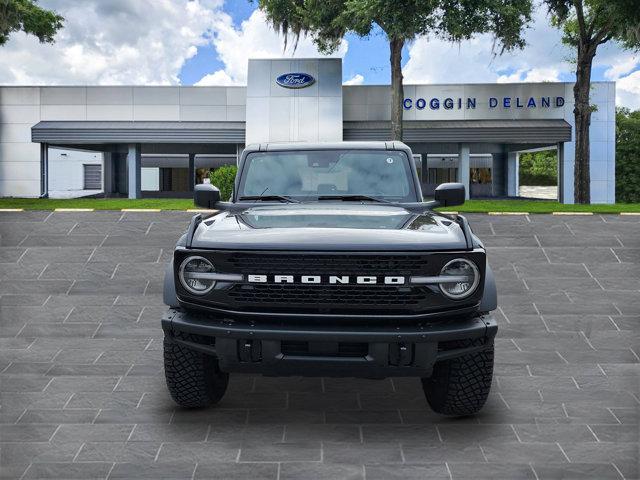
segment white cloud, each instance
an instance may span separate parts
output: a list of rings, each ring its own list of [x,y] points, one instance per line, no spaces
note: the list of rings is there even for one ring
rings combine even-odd
[[[640,109],[640,55],[629,52],[624,52],[617,55],[611,55],[610,48],[604,51],[604,56],[606,60],[600,59],[599,62],[608,61],[609,68],[604,73],[605,78],[616,81],[616,104],[627,107],[633,110]]]
[[[490,35],[482,35],[460,44],[452,44],[436,38],[419,38],[409,46],[409,58],[403,70],[406,83],[429,83],[532,82],[557,81],[574,75],[575,67],[571,60],[574,55],[570,49],[562,44],[560,32],[549,24],[546,12],[543,8],[538,8],[534,15],[533,25],[525,33],[527,45],[524,49],[506,53],[500,56],[494,56],[492,50],[492,39]],[[594,67],[605,67],[605,79],[617,80],[617,104],[631,107],[640,104],[640,93],[637,88],[640,75],[637,71],[627,75],[640,67],[640,56],[625,51],[612,41],[600,47],[594,61]]]
[[[459,44],[452,44],[436,38],[419,38],[409,47],[409,59],[403,70],[407,83],[419,83],[430,82],[434,83],[485,82],[510,81],[514,82],[531,81],[557,80],[560,72],[569,71],[573,68],[567,60],[571,53],[561,42],[561,33],[549,25],[546,13],[542,8],[535,13],[533,27],[525,31],[525,38],[529,45],[521,51],[506,52],[502,55],[495,55],[493,51],[493,41],[491,35],[485,34]]]
[[[560,81],[560,71],[556,68],[547,68],[541,67],[531,69],[527,72],[523,80],[525,82],[556,82]]]
[[[508,75],[501,75],[496,79],[497,83],[508,83],[531,82],[555,82],[560,81],[560,71],[555,68],[534,68],[530,69],[522,69]]]
[[[195,84],[202,85],[233,85],[246,83],[248,58],[295,57],[316,57],[320,54],[309,38],[301,38],[295,53],[291,46],[283,53],[283,38],[269,26],[263,14],[257,10],[236,29],[230,16],[223,11],[223,0],[90,0],[79,2],[72,0],[43,0],[43,6],[55,9],[65,17],[65,27],[59,32],[54,45],[42,45],[34,38],[21,33],[14,34],[6,46],[0,49],[0,84],[178,84],[180,70],[188,59],[196,55],[198,47],[212,44],[225,68],[205,75]],[[333,56],[343,57],[349,45],[344,40]]]
[[[518,70],[513,73],[509,74],[500,75],[496,80],[497,83],[515,83],[523,81],[523,75],[527,75],[525,70]]]
[[[637,70],[629,75],[618,80],[616,84],[616,103],[619,105],[625,106],[633,110],[640,109],[640,70]]]
[[[219,58],[226,67],[206,75],[196,84],[218,85],[223,84],[246,84],[247,78],[247,62],[249,58],[266,58],[295,57],[300,58],[321,56],[310,38],[302,37],[294,51],[291,38],[287,50],[283,52],[284,40],[268,23],[263,13],[256,9],[247,20],[242,22],[239,28],[235,27],[232,22],[221,22],[216,25],[216,30],[212,42],[218,54]],[[348,42],[344,39],[336,52],[330,57],[344,57],[348,48]]]
[[[203,77],[193,85],[200,86],[221,86],[244,85],[244,83],[238,82],[232,78],[223,70],[219,70],[211,74],[208,74]]]
[[[612,80],[617,80],[622,76],[631,72],[640,65],[640,56],[630,53],[618,55],[618,57],[613,59],[612,63],[608,69],[604,73],[605,78]]]
[[[80,2],[72,0],[42,0],[42,6],[57,10],[66,18],[65,27],[57,35],[55,45],[41,45],[36,38],[15,32],[5,47],[0,48],[0,84],[179,84],[178,75],[186,60],[195,55],[198,47],[209,42],[210,33],[219,23],[231,23],[230,17],[222,11],[223,0],[84,0]]]
[[[364,82],[364,76],[360,74],[355,74],[352,78],[344,82],[343,81],[343,85],[362,85]]]

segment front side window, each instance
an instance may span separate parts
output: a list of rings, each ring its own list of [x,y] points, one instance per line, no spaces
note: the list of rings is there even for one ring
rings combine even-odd
[[[238,198],[276,195],[304,199],[312,199],[316,197],[331,196],[365,195],[391,201],[416,201],[416,195],[409,160],[404,152],[398,151],[370,150],[332,150],[316,151],[303,151],[259,152],[251,153],[246,159],[240,181]]]

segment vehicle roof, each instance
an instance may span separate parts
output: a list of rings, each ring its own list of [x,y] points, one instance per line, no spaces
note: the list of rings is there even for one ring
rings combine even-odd
[[[326,150],[349,149],[386,150],[392,150],[409,149],[407,145],[399,141],[343,141],[341,142],[274,142],[254,144],[247,145],[245,150],[258,151],[279,151],[302,150]]]

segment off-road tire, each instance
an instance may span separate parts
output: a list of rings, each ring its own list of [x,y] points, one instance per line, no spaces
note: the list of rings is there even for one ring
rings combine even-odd
[[[489,393],[492,381],[494,357],[494,346],[492,345],[485,350],[438,362],[434,365],[432,377],[422,379],[422,385],[427,401],[434,412],[445,415],[458,416],[472,415],[478,413],[485,403]],[[479,345],[481,338],[475,341],[463,340],[454,348],[460,348]]]
[[[226,391],[228,383],[228,374],[219,370],[218,363],[214,357],[196,351],[182,345],[165,336],[164,343],[164,362],[166,383],[171,396],[178,405],[187,408],[203,408],[218,403]],[[190,341],[198,341],[194,336],[186,335],[181,338]]]

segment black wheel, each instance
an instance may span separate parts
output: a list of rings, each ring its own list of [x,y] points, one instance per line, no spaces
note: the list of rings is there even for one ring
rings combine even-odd
[[[214,357],[196,351],[175,342],[165,336],[164,343],[164,362],[166,383],[171,396],[178,405],[188,408],[198,408],[207,407],[220,401],[226,391],[228,383],[228,374],[219,370],[218,363]],[[196,339],[189,336],[184,336],[184,340],[196,341]]]
[[[433,411],[440,414],[456,416],[473,415],[480,411],[487,399],[492,381],[494,357],[494,348],[493,344],[486,350],[435,363],[431,377],[421,379],[426,398]],[[479,342],[467,340],[459,343],[455,348],[469,347]]]

